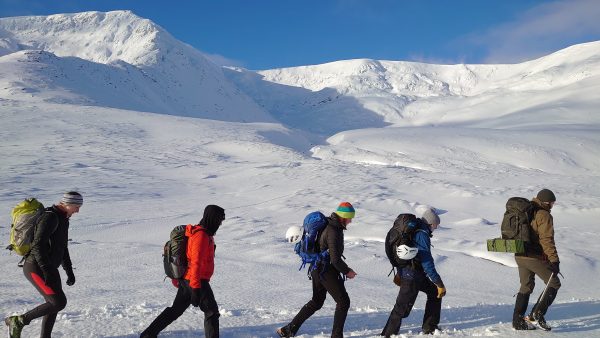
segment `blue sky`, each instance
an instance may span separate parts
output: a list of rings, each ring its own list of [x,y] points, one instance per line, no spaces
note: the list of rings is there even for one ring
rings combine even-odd
[[[94,0],[79,1],[67,0],[0,0],[0,17],[68,13],[94,10],[101,11],[127,9],[160,25],[177,38],[204,52],[219,64],[240,66],[255,70],[324,63],[338,60],[362,58],[451,64],[458,63],[513,63],[535,58],[578,43],[600,40],[600,0],[569,0],[547,1],[521,0],[420,0],[416,1],[392,0],[216,0],[212,1]]]

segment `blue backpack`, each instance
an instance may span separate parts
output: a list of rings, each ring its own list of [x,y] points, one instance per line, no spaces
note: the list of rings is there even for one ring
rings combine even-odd
[[[319,235],[328,223],[327,219],[319,210],[308,214],[305,218],[303,224],[303,234],[300,242],[296,243],[295,252],[300,256],[302,261],[299,270],[303,269],[308,263],[309,265],[308,274],[317,267],[318,263],[329,264],[329,251],[325,250],[321,251],[317,242]]]

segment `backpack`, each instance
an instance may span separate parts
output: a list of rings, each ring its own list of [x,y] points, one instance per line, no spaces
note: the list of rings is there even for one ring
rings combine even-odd
[[[179,279],[184,277],[188,267],[187,256],[187,246],[188,238],[185,234],[186,230],[186,225],[179,225],[174,227],[170,234],[170,239],[165,243],[163,253],[163,259],[164,269],[166,276],[172,279]]]
[[[295,246],[295,252],[300,256],[302,261],[299,270],[303,269],[308,263],[309,265],[308,273],[315,269],[319,263],[329,264],[329,250],[320,251],[318,241],[319,236],[328,224],[327,218],[319,211],[308,213],[303,222],[303,234],[301,239]]]
[[[5,248],[12,251],[21,256],[25,256],[30,252],[33,239],[34,230],[44,213],[44,205],[35,198],[27,198],[18,204],[12,209],[11,214],[12,221],[10,233],[10,244]]]
[[[501,238],[506,239],[521,240],[525,242],[530,242],[530,225],[533,219],[535,211],[534,204],[526,198],[518,197],[513,197],[508,199],[506,204],[506,208],[501,225]]]
[[[394,222],[392,228],[389,230],[385,240],[385,250],[388,258],[393,267],[399,267],[399,268],[412,265],[414,261],[414,259],[407,260],[399,258],[397,252],[398,246],[403,245],[413,248],[415,247],[414,236],[417,231],[421,231],[418,226],[419,221],[414,214],[403,213],[399,215]]]

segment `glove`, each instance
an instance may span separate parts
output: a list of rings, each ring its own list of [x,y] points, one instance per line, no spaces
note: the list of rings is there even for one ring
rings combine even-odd
[[[436,284],[437,290],[437,298],[441,299],[443,297],[446,295],[446,289],[443,283],[443,282],[440,281],[440,282]]]
[[[179,280],[177,279],[171,279],[172,285],[176,288],[180,287],[179,286]]]
[[[396,286],[401,286],[401,277],[400,273],[396,273],[398,274],[395,274],[393,280],[394,284],[398,285]]]
[[[558,262],[551,262],[550,265],[550,271],[556,275],[558,275],[560,272],[560,270],[559,266],[560,262],[556,261]]]
[[[191,305],[195,307],[199,307],[200,303],[201,295],[201,289],[199,288],[192,288],[191,299]]]
[[[76,280],[74,275],[73,270],[72,268],[67,268],[69,269],[65,269],[65,271],[67,275],[67,279],[66,283],[69,287],[70,286],[74,285]]]

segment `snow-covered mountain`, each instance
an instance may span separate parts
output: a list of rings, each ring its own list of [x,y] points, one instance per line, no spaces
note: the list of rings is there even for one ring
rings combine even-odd
[[[600,41],[573,46],[539,59],[512,65],[439,65],[398,61],[382,61],[365,59],[341,61],[319,65],[268,70],[256,72],[240,69],[222,69],[211,62],[200,52],[174,38],[161,27],[128,11],[116,11],[106,13],[94,12],[0,19],[0,96],[4,98],[36,98],[44,101],[94,105],[233,121],[279,121],[294,128],[306,129],[326,136],[344,130],[387,126],[465,124],[476,126],[508,128],[522,126],[520,114],[538,114],[538,124],[553,123],[563,124],[586,123],[591,119],[598,122],[599,116],[590,112],[600,104]],[[562,112],[570,101],[577,101],[578,105],[568,105],[568,118]]]
[[[449,291],[443,300],[440,337],[523,336],[510,325],[519,278],[513,255],[487,252],[484,240],[498,236],[506,200],[513,196],[532,197],[543,187],[552,189],[559,199],[553,209],[555,238],[564,276],[560,291],[546,318],[553,327],[552,333],[532,332],[533,336],[600,337],[600,291],[595,287],[600,271],[600,237],[596,225],[600,215],[599,42],[574,46],[537,60],[515,65],[439,65],[394,61],[352,60],[312,66],[260,71],[218,67],[149,21],[123,11],[0,19],[0,217],[0,243],[7,243],[10,209],[24,197],[35,196],[48,205],[57,201],[63,191],[73,189],[84,193],[83,209],[71,219],[69,248],[78,283],[65,289],[69,305],[60,312],[53,333],[59,337],[136,337],[173,299],[176,290],[163,279],[161,252],[173,225],[198,222],[205,204],[223,205],[228,216],[217,234],[216,270],[211,282],[220,310],[221,337],[275,337],[275,328],[287,323],[309,298],[312,286],[284,234],[288,226],[300,224],[307,213],[318,209],[329,214],[342,199],[352,202],[358,214],[345,233],[345,258],[359,275],[345,284],[352,299],[344,336],[367,338],[378,337],[399,291],[388,276],[390,269],[382,243],[395,217],[402,212],[417,213],[427,205],[437,208],[443,222],[432,238],[435,265]],[[41,302],[41,298],[16,266],[20,258],[3,251],[0,255],[0,315],[20,314]],[[335,304],[328,298],[323,308],[302,326],[298,337],[329,337]],[[202,336],[201,310],[190,309],[163,332],[167,337]],[[399,337],[419,336],[425,299],[420,295],[410,316],[404,320]],[[24,338],[39,333],[39,319],[24,328]],[[544,284],[537,278],[534,302]]]
[[[92,12],[43,16],[4,18],[0,19],[0,96],[4,98],[19,98],[32,97],[48,102],[58,102],[93,105],[232,121],[273,121],[271,117],[225,78],[221,69],[192,47],[177,40],[162,28],[149,20],[140,18],[129,11],[115,11],[106,13]],[[37,96],[31,93],[44,93]]]
[[[504,128],[521,126],[520,116],[535,114],[539,117],[537,125],[585,123],[591,120],[600,121],[600,114],[592,114],[600,103],[600,42],[590,42],[565,49],[545,57],[519,64],[503,65],[440,65],[398,61],[382,61],[365,59],[340,61],[319,65],[267,70],[256,73],[235,69],[228,74],[251,96],[277,118],[292,126],[298,126],[306,116],[323,125],[336,126],[333,131],[371,127],[379,127],[385,124],[404,125],[472,125]],[[569,115],[562,113],[568,107]],[[576,105],[566,104],[577,101]]]

